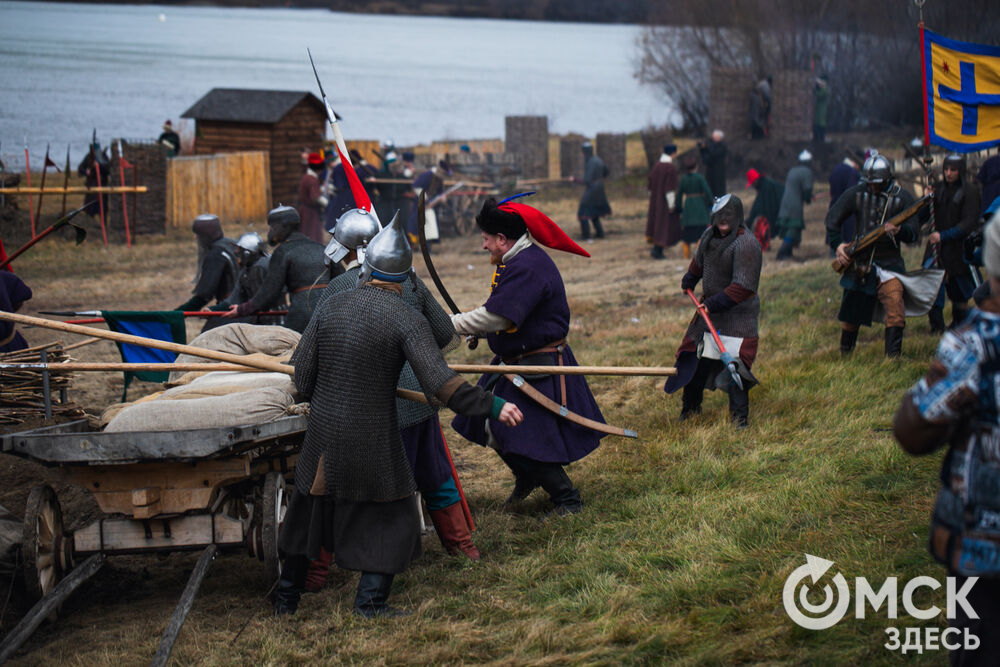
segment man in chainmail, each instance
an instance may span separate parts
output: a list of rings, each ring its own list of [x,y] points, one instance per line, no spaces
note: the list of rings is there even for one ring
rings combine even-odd
[[[270,262],[270,254],[266,252],[266,245],[262,237],[257,232],[249,232],[240,236],[236,242],[235,253],[239,268],[234,287],[229,296],[208,309],[214,311],[228,311],[233,305],[237,305],[251,298],[263,285]],[[280,316],[271,316],[251,315],[244,318],[225,319],[216,317],[209,320],[206,329],[224,324],[238,322],[267,325],[279,325],[281,320]],[[262,310],[279,310],[285,308],[285,295],[283,291],[276,301],[265,305]]]
[[[192,230],[197,238],[199,264],[192,297],[174,309],[182,311],[198,311],[214,300],[221,302],[232,292],[238,270],[235,254],[235,241],[224,236],[219,218],[211,213],[197,216],[192,224]],[[206,328],[210,328],[207,321]]]
[[[328,265],[324,262],[323,245],[308,238],[299,231],[300,219],[296,209],[286,206],[279,206],[268,213],[267,221],[269,226],[268,242],[277,247],[271,257],[264,282],[253,296],[247,300],[232,306],[224,317],[244,317],[265,309],[280,298],[283,290],[287,290],[291,300],[284,326],[300,332],[305,329],[320,298],[322,289],[326,287],[330,278],[343,272],[339,265]]]
[[[481,554],[472,542],[470,528],[463,511],[436,408],[428,404],[397,398],[396,405],[403,444],[417,487],[425,502],[441,543],[450,554],[461,553],[473,560],[479,560]],[[325,251],[327,258],[333,263],[344,262],[345,272],[331,280],[320,302],[320,307],[335,294],[356,288],[365,248],[380,229],[378,221],[365,209],[352,209],[338,219],[333,236]],[[403,283],[402,300],[426,317],[439,348],[444,349],[456,339],[454,329],[448,316],[433,297],[426,286],[414,273]],[[323,587],[332,555],[324,551],[318,559],[311,562],[305,590],[313,592]],[[397,386],[411,391],[422,391],[411,366],[408,361],[402,368]]]
[[[495,355],[490,364],[578,366],[567,340],[570,316],[565,287],[556,264],[538,244],[590,257],[543,213],[527,205],[488,198],[476,219],[483,236],[483,248],[489,251],[495,268],[489,299],[478,309],[451,316],[458,334],[484,336]],[[597,448],[604,434],[556,415],[528,398],[505,377],[487,373],[478,382],[506,400],[517,400],[526,416],[525,426],[515,431],[496,421],[457,416],[451,425],[464,437],[480,445],[493,447],[514,474],[516,484],[506,503],[522,502],[540,485],[548,494],[558,516],[580,512],[584,504],[563,466],[581,459]],[[597,421],[604,421],[584,375],[528,375],[525,379],[538,391],[575,414]]]
[[[728,194],[717,199],[713,207],[710,224],[700,240],[697,251],[681,281],[681,290],[693,290],[700,280],[703,287],[703,302],[727,352],[737,359],[743,387],[731,381],[714,345],[705,344],[705,339],[710,333],[703,319],[696,313],[688,327],[677,353],[677,374],[668,379],[664,388],[667,393],[672,393],[683,387],[680,419],[684,421],[701,412],[705,387],[725,389],[729,396],[729,408],[732,422],[738,429],[748,426],[749,406],[749,390],[756,381],[750,371],[758,349],[758,324],[760,309],[758,290],[762,260],[761,248],[753,233],[744,225],[742,201],[734,195]]]
[[[891,358],[900,357],[905,322],[904,287],[899,277],[890,274],[903,274],[906,270],[899,244],[916,242],[919,232],[916,215],[897,227],[885,223],[914,203],[914,197],[895,181],[890,163],[885,156],[873,152],[865,161],[858,184],[846,190],[828,211],[826,218],[827,242],[841,264],[848,267],[840,281],[844,290],[838,317],[842,327],[840,345],[841,354],[845,356],[854,352],[860,325],[871,326],[876,303],[880,303],[885,313],[885,356]],[[844,222],[854,214],[856,222],[856,239],[885,225],[886,233],[852,260],[845,252],[855,239],[843,239],[841,232]]]
[[[404,230],[398,220],[377,234],[367,249],[357,288],[330,295],[307,326],[292,358],[296,387],[311,403],[306,435],[295,471],[295,484],[278,544],[285,561],[276,595],[275,614],[294,613],[304,586],[309,560],[319,557],[321,547],[334,554],[339,567],[361,571],[353,612],[364,617],[396,616],[402,613],[386,604],[394,575],[403,572],[421,551],[418,508],[415,500],[416,482],[401,441],[396,402],[396,384],[405,361],[410,363],[426,400],[434,400],[461,414],[492,418],[513,428],[524,418],[517,406],[467,383],[446,365],[427,318],[402,300],[403,285],[412,271],[412,253]]]

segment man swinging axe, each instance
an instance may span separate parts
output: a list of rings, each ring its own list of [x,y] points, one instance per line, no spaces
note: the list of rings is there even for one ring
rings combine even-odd
[[[683,387],[680,421],[684,421],[701,412],[705,387],[722,389],[728,393],[731,418],[737,429],[748,426],[750,388],[758,382],[749,371],[758,350],[758,323],[760,308],[758,290],[762,261],[761,248],[753,233],[744,225],[742,201],[734,195],[727,194],[717,199],[712,209],[711,223],[700,239],[697,251],[681,281],[682,290],[690,291],[701,281],[703,285],[704,298],[700,308],[711,315],[711,323],[704,312],[695,314],[677,351],[677,375],[667,379],[664,390],[671,394]],[[741,381],[736,381],[724,360],[733,363]],[[713,340],[712,322],[717,330],[720,342]]]

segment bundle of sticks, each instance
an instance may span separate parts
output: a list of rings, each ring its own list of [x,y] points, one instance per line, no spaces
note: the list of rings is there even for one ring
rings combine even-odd
[[[3,364],[43,364],[43,350],[45,354],[44,361],[50,364],[59,364],[70,359],[60,340],[50,343],[13,352],[0,353],[0,424],[14,425],[24,423],[27,419],[44,416],[45,403],[43,374],[36,370],[3,368]],[[61,390],[70,388],[73,372],[54,369],[49,371],[49,394],[58,398]],[[70,417],[82,417],[85,412],[75,403],[53,400],[51,404],[52,414]]]

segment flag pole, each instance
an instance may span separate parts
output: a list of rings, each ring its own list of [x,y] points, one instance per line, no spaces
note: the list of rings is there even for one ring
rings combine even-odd
[[[24,148],[26,167],[26,176],[27,186],[31,188],[31,181],[30,164],[27,138],[25,135]],[[28,194],[29,217],[31,236],[35,237],[35,226],[33,206],[33,198]]]
[[[925,49],[925,25],[922,19],[922,10],[923,2],[917,2],[921,15],[921,19],[918,26],[920,37],[920,47],[923,90],[922,98],[923,102],[924,136],[924,142],[925,150],[929,151],[930,146],[929,125],[929,103],[928,96],[933,94],[933,88],[928,89],[927,55]]]
[[[132,246],[128,215],[127,210],[126,195],[123,189],[121,194],[122,198],[122,209],[127,246],[129,249]],[[124,158],[121,139],[119,138],[117,143],[119,160],[119,165],[120,179],[122,188],[126,188],[124,170]]]

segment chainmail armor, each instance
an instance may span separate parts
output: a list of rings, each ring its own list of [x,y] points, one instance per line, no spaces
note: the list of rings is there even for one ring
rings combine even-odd
[[[438,347],[443,350],[450,349],[457,340],[454,328],[449,317],[431,294],[424,282],[411,272],[409,279],[402,284],[402,300],[424,316],[428,321]],[[398,398],[396,404],[400,428],[406,428],[427,420],[437,413],[437,408],[431,405]],[[324,293],[321,303],[325,303],[332,295],[355,288],[360,266],[355,266],[330,282]],[[406,361],[399,377],[398,387],[415,391],[422,391],[410,364]]]
[[[709,314],[711,319],[718,332],[723,335],[745,338],[758,338],[758,322],[760,310],[760,299],[757,293],[762,262],[762,253],[756,238],[744,226],[739,226],[726,236],[719,238],[714,235],[714,225],[708,228],[701,238],[696,255],[696,262],[702,266],[702,287],[705,299],[725,290],[733,282],[754,293],[751,297],[722,312]],[[696,341],[701,339],[707,328],[702,318],[698,315],[689,326],[686,334]]]
[[[409,360],[426,396],[432,397],[457,376],[444,362],[428,321],[394,293],[370,285],[330,295],[317,310],[303,335],[292,359],[297,390],[311,401],[307,432],[295,473],[295,484],[300,493],[307,494],[313,485],[321,455],[327,494],[338,499],[359,502],[383,502],[403,498],[417,490],[399,435],[395,390],[404,361]]]

